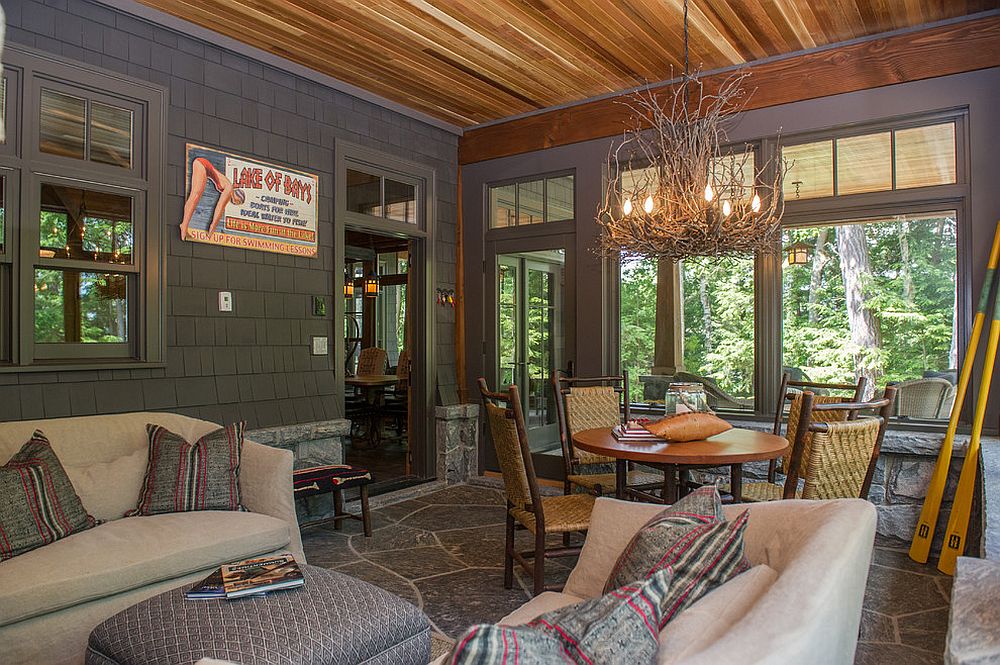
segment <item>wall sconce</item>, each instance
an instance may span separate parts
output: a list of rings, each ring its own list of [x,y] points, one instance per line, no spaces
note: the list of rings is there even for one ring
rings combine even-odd
[[[364,296],[372,298],[377,297],[379,290],[379,278],[373,271],[364,279],[363,286],[363,290]]]
[[[345,274],[343,290],[344,298],[353,298],[355,289],[354,280],[354,276],[348,273]]]
[[[806,243],[799,241],[786,248],[788,265],[803,265],[808,264],[811,258],[811,247]]]

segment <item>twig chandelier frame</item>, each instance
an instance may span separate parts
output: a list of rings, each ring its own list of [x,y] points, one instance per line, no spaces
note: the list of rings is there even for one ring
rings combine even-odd
[[[780,250],[781,220],[783,213],[782,184],[787,167],[779,157],[775,164],[755,165],[753,145],[724,156],[719,149],[728,142],[727,129],[749,99],[742,86],[750,73],[741,70],[726,78],[714,93],[707,94],[697,72],[689,74],[687,0],[684,4],[684,73],[681,83],[660,98],[650,88],[636,93],[623,102],[631,112],[630,127],[625,130],[622,141],[611,148],[608,159],[608,182],[603,205],[596,219],[601,228],[598,251],[608,257],[646,257],[678,260],[689,257],[773,253]]]

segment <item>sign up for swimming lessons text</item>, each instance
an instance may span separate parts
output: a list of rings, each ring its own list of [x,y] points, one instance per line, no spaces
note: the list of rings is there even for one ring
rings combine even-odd
[[[240,204],[238,196],[232,196],[214,233],[209,234],[208,230],[221,194],[218,183],[208,180],[190,222],[188,239],[204,243],[309,257],[317,256],[318,176],[235,154],[187,143],[186,174],[187,193],[190,200],[192,167],[196,159],[203,158],[212,164],[245,198]]]

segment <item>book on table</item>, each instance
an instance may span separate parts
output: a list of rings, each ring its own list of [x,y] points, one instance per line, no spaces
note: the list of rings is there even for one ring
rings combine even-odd
[[[279,556],[261,557],[240,561],[225,565],[216,570],[186,593],[186,598],[193,600],[235,598],[254,595],[262,596],[272,591],[294,588],[304,585],[304,579],[297,563],[291,555],[277,555]]]
[[[664,441],[647,430],[642,425],[651,421],[647,419],[640,419],[636,420],[630,420],[626,423],[612,428],[612,435],[616,440],[631,443],[664,443]]]

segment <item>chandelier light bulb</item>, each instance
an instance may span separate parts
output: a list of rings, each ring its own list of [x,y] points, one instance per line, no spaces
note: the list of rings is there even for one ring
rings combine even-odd
[[[714,197],[714,191],[710,183],[707,183],[705,190],[705,199],[708,203],[712,201]]]
[[[623,213],[627,216],[631,215],[633,207],[631,200],[628,198],[626,198],[623,203],[622,208]]]
[[[724,216],[727,217],[732,213],[732,207],[729,200],[723,201],[722,210]]]
[[[761,207],[761,200],[758,194],[755,192],[752,199],[751,206],[752,211],[756,213],[760,211]]]
[[[648,214],[652,213],[654,206],[654,201],[652,195],[647,196],[643,204],[644,211]]]

